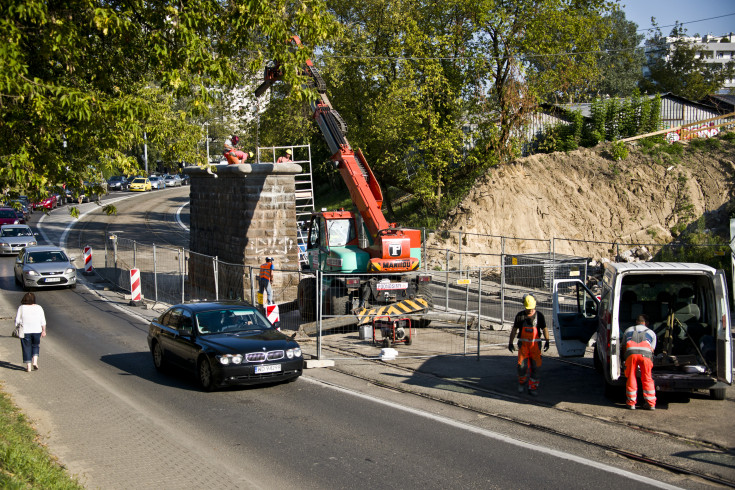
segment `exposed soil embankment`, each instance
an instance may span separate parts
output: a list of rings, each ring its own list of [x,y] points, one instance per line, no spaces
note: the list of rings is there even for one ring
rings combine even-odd
[[[633,146],[625,160],[614,162],[609,155],[610,145],[601,145],[592,149],[581,149],[568,153],[541,154],[523,158],[502,167],[490,169],[445,222],[442,229],[467,233],[546,240],[553,238],[609,242],[650,244],[671,242],[674,233],[691,226],[704,216],[704,228],[715,229],[723,236],[727,236],[729,203],[735,197],[735,145],[721,139],[720,147],[699,150],[689,147],[676,156],[662,151],[646,153]],[[556,252],[600,258],[608,256],[609,245],[558,241]],[[428,243],[429,250],[445,249],[457,250],[457,235],[443,236],[430,236]],[[511,253],[544,251],[549,246],[530,240],[513,240]],[[445,260],[442,252],[429,253],[429,265],[442,265]],[[478,258],[475,263],[468,257],[462,266],[481,266],[487,263],[486,259]],[[472,249],[474,240],[470,238],[463,242],[463,252],[484,252]]]

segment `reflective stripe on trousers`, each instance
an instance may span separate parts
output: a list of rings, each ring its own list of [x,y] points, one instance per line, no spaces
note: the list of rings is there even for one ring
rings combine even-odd
[[[635,406],[637,401],[637,385],[636,372],[640,368],[642,388],[644,399],[649,406],[655,407],[656,402],[655,385],[653,381],[651,372],[653,365],[651,359],[638,354],[632,354],[625,360],[626,389],[627,405],[631,406]]]

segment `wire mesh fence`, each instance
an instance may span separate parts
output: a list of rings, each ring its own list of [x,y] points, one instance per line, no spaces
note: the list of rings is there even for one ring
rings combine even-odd
[[[442,355],[479,355],[488,349],[505,348],[515,315],[523,309],[523,296],[533,294],[537,301],[537,309],[545,315],[551,333],[552,288],[555,279],[579,279],[594,290],[603,268],[591,258],[562,252],[574,252],[580,248],[569,246],[575,239],[529,240],[505,237],[486,237],[500,248],[498,254],[475,244],[482,236],[456,233],[457,249],[443,250],[447,267],[407,274],[311,274],[296,270],[274,269],[272,281],[273,302],[278,306],[278,326],[284,330],[301,332],[307,339],[315,341],[318,358],[378,357],[382,348],[389,346],[399,349],[402,357],[426,357]],[[140,269],[142,295],[147,300],[169,304],[201,300],[236,300],[262,305],[263,301],[259,286],[259,268],[224,262],[217,258],[180,249],[144,244],[113,236],[107,240],[103,265],[95,263],[95,271],[124,291],[130,291],[130,269]],[[673,261],[690,256],[689,247],[620,244],[613,242],[584,242],[584,246],[602,247],[613,252],[615,260],[630,260],[625,252],[631,249],[636,260],[656,258]],[[697,252],[721,253],[723,246],[698,246]],[[479,258],[483,265],[471,267]]]

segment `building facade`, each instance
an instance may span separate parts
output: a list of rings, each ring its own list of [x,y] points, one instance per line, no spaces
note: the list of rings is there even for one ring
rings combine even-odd
[[[704,36],[686,37],[667,37],[666,39],[669,52],[673,51],[676,41],[683,41],[695,45],[697,49],[696,56],[697,59],[703,59],[706,63],[724,66],[726,64],[730,62],[735,62],[735,34],[731,33],[721,36],[715,36],[708,34]],[[735,88],[735,79],[728,79],[720,91],[726,93]]]

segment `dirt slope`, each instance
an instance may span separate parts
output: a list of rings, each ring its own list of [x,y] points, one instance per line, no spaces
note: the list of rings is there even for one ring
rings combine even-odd
[[[633,146],[625,160],[614,163],[609,154],[610,144],[571,152],[534,155],[489,171],[444,223],[442,229],[482,234],[548,240],[553,237],[608,242],[643,243],[663,243],[672,240],[671,229],[677,226],[691,226],[703,215],[708,229],[716,228],[724,236],[729,235],[728,203],[735,198],[735,145],[721,139],[721,148],[702,151],[686,148],[682,155],[672,156],[663,152],[648,156]],[[601,258],[607,255],[608,246],[569,243],[565,249],[556,252]],[[433,234],[428,241],[428,248],[457,250],[456,237],[445,239]],[[514,240],[512,253],[539,251],[539,243]],[[437,253],[428,262],[439,266],[445,260]],[[474,240],[469,238],[462,251],[471,251]],[[479,259],[474,265],[469,260],[462,265],[480,266],[487,262]]]

